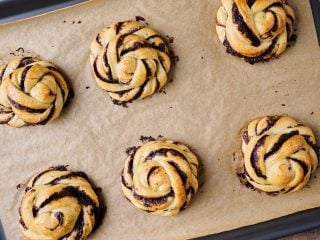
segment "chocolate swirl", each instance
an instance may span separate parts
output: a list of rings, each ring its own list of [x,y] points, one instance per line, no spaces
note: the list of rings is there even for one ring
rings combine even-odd
[[[55,119],[59,116],[64,105],[68,97],[69,89],[64,77],[54,65],[46,61],[30,57],[22,57],[11,60],[8,64],[0,66],[0,124],[7,124],[14,127],[21,127],[27,125],[36,125],[41,124],[43,125]]]
[[[284,116],[268,116],[262,118],[256,119],[250,122],[244,131],[242,139],[242,150],[244,161],[245,176],[248,182],[255,188],[261,191],[273,194],[292,192],[302,189],[308,182],[312,173],[314,172],[318,164],[319,149],[316,144],[316,139],[311,129],[299,123],[290,117]]]
[[[295,19],[295,15],[293,9],[289,6],[285,0],[222,0],[222,4],[217,13],[216,28],[219,39],[225,46],[228,53],[241,57],[246,61],[252,64],[258,62],[267,60],[274,56],[278,56],[285,51],[291,36],[292,36]]]
[[[99,200],[88,179],[86,174],[82,172],[69,172],[65,166],[54,167],[35,175],[28,181],[25,194],[22,200],[19,210],[20,217],[19,221],[23,236],[27,239],[50,239],[55,240],[60,239],[67,240],[86,239],[88,235],[92,232],[97,222],[98,217],[101,212]]]
[[[137,207],[145,211],[150,212],[155,215],[168,216],[176,215],[188,205],[192,197],[198,191],[198,168],[199,164],[196,156],[185,145],[162,139],[148,142],[137,148],[131,148],[122,173],[122,179],[121,184],[124,195]]]
[[[92,43],[90,48],[91,52],[90,59],[93,71],[97,84],[103,89],[107,91],[114,102],[121,103],[130,102],[136,99],[142,99],[150,95],[164,87],[168,79],[167,75],[170,69],[171,63],[168,47],[158,33],[148,26],[136,21],[126,21],[113,24],[103,29],[97,36]]]

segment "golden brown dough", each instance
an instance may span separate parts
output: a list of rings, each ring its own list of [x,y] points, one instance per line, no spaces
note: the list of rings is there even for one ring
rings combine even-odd
[[[86,174],[82,172],[69,172],[65,166],[54,167],[35,175],[28,181],[25,194],[22,200],[19,210],[20,215],[19,222],[24,238],[30,240],[56,240],[60,239],[67,240],[85,240],[92,231],[96,224],[97,220],[101,213],[101,207],[98,198],[89,181]]]
[[[91,52],[90,59],[95,79],[98,85],[103,89],[107,91],[115,103],[119,103],[130,102],[136,99],[141,99],[153,94],[154,92],[163,88],[167,82],[168,78],[167,75],[170,69],[171,63],[168,47],[158,33],[148,26],[136,21],[126,21],[113,24],[103,29],[97,36],[92,43],[90,48]]]
[[[242,150],[244,161],[245,176],[248,182],[255,188],[261,191],[273,194],[292,192],[302,189],[308,182],[312,173],[314,172],[318,164],[318,159],[319,149],[316,144],[315,136],[310,128],[299,123],[290,117],[286,116],[269,116],[257,119],[250,122],[243,133],[242,140]]]
[[[0,124],[7,124],[14,127],[21,127],[27,125],[32,125],[45,124],[55,119],[59,116],[62,109],[69,95],[69,89],[64,77],[54,65],[46,61],[31,57],[18,57],[20,58],[15,58],[8,62],[8,64],[0,66]]]
[[[127,199],[133,203],[138,208],[156,215],[167,216],[172,216],[177,214],[182,210],[187,207],[192,197],[198,191],[198,167],[199,165],[197,157],[185,145],[168,140],[161,139],[148,142],[139,147],[129,149],[127,159],[122,174],[122,190]]]
[[[258,62],[267,60],[274,56],[278,56],[284,52],[292,35],[295,19],[295,15],[293,9],[288,5],[286,0],[221,0],[222,4],[217,13],[216,30],[218,34],[219,40],[223,43],[226,48],[227,52],[240,57],[251,64]]]

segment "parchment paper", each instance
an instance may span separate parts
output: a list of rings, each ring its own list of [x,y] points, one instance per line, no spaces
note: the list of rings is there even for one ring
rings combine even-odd
[[[320,122],[320,54],[308,0],[289,1],[295,8],[298,20],[297,29],[298,38],[295,46],[290,48],[278,59],[252,66],[237,58],[227,54],[218,39],[214,27],[215,16],[219,5],[219,0],[203,0],[199,1],[185,0],[96,0],[83,5],[13,24],[0,27],[0,42],[1,56],[5,57],[10,52],[20,47],[33,51],[58,65],[68,77],[75,91],[75,97],[59,118],[46,126],[26,127],[17,129],[0,125],[0,153],[1,163],[0,186],[0,216],[8,239],[21,239],[18,223],[18,206],[23,193],[16,190],[16,185],[26,180],[32,175],[53,165],[68,164],[72,169],[85,171],[103,192],[108,209],[103,223],[90,239],[185,239],[223,231],[268,220],[302,210],[320,206],[320,180],[313,177],[308,187],[300,192],[274,197],[252,191],[241,185],[236,175],[232,159],[239,142],[239,130],[250,119],[269,114],[289,114],[304,123],[313,127],[319,138]],[[148,22],[164,36],[169,35],[175,38],[172,48],[180,59],[172,71],[173,82],[167,85],[166,94],[160,93],[144,100],[137,101],[125,108],[114,105],[106,93],[97,86],[92,75],[89,63],[89,47],[92,40],[103,27],[114,22],[133,18],[138,15],[144,16]],[[139,136],[144,135],[158,136],[160,134],[171,139],[183,142],[191,146],[202,160],[205,170],[205,183],[186,210],[176,217],[157,217],[137,209],[124,198],[120,186],[120,173],[126,157],[125,148],[139,144]]]

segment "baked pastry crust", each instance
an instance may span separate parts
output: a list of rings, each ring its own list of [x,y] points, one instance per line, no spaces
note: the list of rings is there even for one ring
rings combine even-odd
[[[65,166],[57,166],[49,169],[33,176],[27,183],[26,190],[19,209],[20,217],[20,227],[25,239],[36,240],[58,240],[56,239],[73,240],[78,239],[85,240],[97,223],[97,218],[100,213],[100,205],[99,200],[88,179],[86,174],[82,172],[69,172]]]
[[[294,192],[303,188],[308,182],[312,173],[314,172],[318,165],[318,159],[319,149],[316,144],[316,140],[313,131],[308,127],[303,125],[292,118],[287,116],[268,116],[253,120],[248,125],[243,132],[242,139],[242,150],[244,162],[244,167],[246,180],[256,189],[272,194],[276,194]]]
[[[222,4],[217,13],[216,30],[220,41],[223,43],[227,50],[227,52],[240,57],[246,61],[253,64],[254,63],[267,60],[274,56],[278,56],[284,52],[292,35],[295,19],[295,15],[293,9],[288,5],[286,0],[221,0]]]
[[[41,124],[43,125],[55,119],[59,116],[64,105],[68,98],[69,90],[65,79],[56,67],[52,63],[31,57],[18,57],[20,58],[15,58],[8,62],[8,64],[0,66],[0,124],[7,124],[14,127],[21,127],[27,125],[36,125]]]
[[[90,60],[95,78],[98,85],[108,93],[115,103],[131,102],[136,99],[142,99],[152,94],[156,91],[162,89],[168,81],[168,74],[171,64],[168,47],[158,33],[148,26],[136,21],[126,21],[113,24],[103,29],[92,42],[90,49],[91,51]]]
[[[182,210],[187,207],[192,197],[198,191],[198,171],[199,163],[197,157],[185,145],[168,140],[160,139],[146,143],[139,147],[135,147],[128,152],[128,157],[125,163],[125,166],[122,172],[122,180],[121,182],[122,190],[127,199],[131,202],[138,208],[156,215],[165,216],[172,216],[177,214]]]

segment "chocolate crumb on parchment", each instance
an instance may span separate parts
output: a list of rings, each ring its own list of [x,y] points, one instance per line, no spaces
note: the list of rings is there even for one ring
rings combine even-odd
[[[281,106],[286,106],[286,104],[281,104]]]
[[[135,16],[136,21],[138,22],[142,21],[140,22],[144,22],[147,23],[144,17],[140,16]]]
[[[313,110],[310,114],[311,115],[315,114],[314,113]]]
[[[90,86],[86,86],[86,89],[90,89]]]
[[[128,108],[128,103],[131,103],[133,101],[126,102],[122,102],[111,98],[112,102],[116,105],[121,106],[125,108]]]
[[[173,43],[175,38],[171,36],[167,35],[166,34],[166,38],[167,38],[169,43],[172,44]]]

